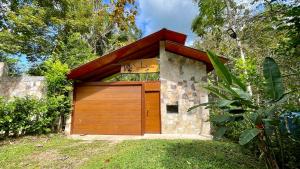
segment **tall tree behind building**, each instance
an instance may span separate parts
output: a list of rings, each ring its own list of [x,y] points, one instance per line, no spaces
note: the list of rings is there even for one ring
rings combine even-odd
[[[78,60],[83,63],[95,57],[117,48],[139,37],[140,33],[135,24],[136,8],[134,0],[121,0],[105,3],[100,0],[59,0],[55,1],[47,0],[26,0],[22,1],[18,0],[10,0],[12,1],[1,0],[2,5],[0,15],[0,52],[2,60],[13,57],[25,57],[34,67],[42,63],[53,55],[58,59],[68,64],[71,68],[80,64]],[[84,48],[86,55],[82,52],[77,55],[69,53],[66,57],[65,47],[68,46],[70,51]],[[75,63],[67,63],[66,61],[70,62],[71,60],[78,61]],[[78,44],[73,45],[69,43]]]

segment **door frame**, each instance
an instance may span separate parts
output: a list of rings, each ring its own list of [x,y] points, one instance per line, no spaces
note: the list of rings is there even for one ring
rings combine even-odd
[[[117,82],[88,82],[78,83],[74,82],[73,87],[72,109],[71,114],[71,126],[70,133],[73,134],[74,120],[75,116],[74,118],[75,112],[74,114],[76,103],[75,105],[76,99],[76,87],[81,86],[141,86],[141,135],[145,135],[145,119],[146,115],[145,104],[145,96],[146,92],[159,92],[159,114],[160,128],[160,132],[159,132],[161,135],[161,112],[160,85],[160,81],[119,81]]]
[[[157,92],[159,95],[159,121],[160,125],[159,134],[163,133],[161,132],[162,127],[161,118],[161,98],[160,85],[160,81],[152,81],[150,82],[145,82],[144,85],[144,95],[146,95],[146,93],[155,92]],[[144,109],[144,119],[146,119],[146,107]],[[144,102],[144,106],[147,106],[145,104]],[[146,101],[147,100],[143,101],[146,102]],[[145,127],[145,122],[144,125]],[[144,132],[145,134],[145,129]],[[145,96],[144,97],[145,99]]]

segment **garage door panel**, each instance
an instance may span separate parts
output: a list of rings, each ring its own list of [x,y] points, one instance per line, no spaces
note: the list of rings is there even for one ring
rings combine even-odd
[[[102,114],[108,114],[105,112],[109,112],[109,114],[114,113],[123,114],[121,113],[129,115],[134,113],[131,112],[135,112],[139,113],[141,111],[141,107],[139,106],[132,106],[131,104],[122,106],[123,107],[115,107],[112,109],[111,107],[107,107],[106,105],[93,105],[85,106],[77,105],[76,107],[76,111],[79,112],[87,113],[84,115],[93,115],[91,114],[96,113],[98,115],[97,113],[100,111],[104,113]]]
[[[83,122],[87,122],[89,123],[91,122],[99,124],[104,122],[103,121],[106,123],[110,121],[115,124],[123,121],[127,123],[128,120],[134,121],[135,120],[140,120],[141,116],[130,115],[126,116],[125,114],[123,115],[119,115],[115,113],[116,114],[109,115],[105,114],[97,115],[95,114],[87,116],[82,117],[82,116],[74,120],[80,122],[81,125]]]
[[[82,132],[81,134],[141,134],[136,132],[136,128],[140,126],[138,125],[128,125],[128,123],[126,122],[120,122],[120,121],[114,125],[111,124],[113,123],[112,121],[102,122],[100,123],[99,121],[98,125],[93,125],[93,121],[91,121],[88,123],[81,124],[79,123],[76,129]],[[133,120],[132,122],[135,124],[137,124],[141,121],[137,120]],[[126,124],[126,131],[124,131],[124,127]]]
[[[73,116],[73,127],[72,132],[75,134],[133,134],[138,135],[142,134],[141,113],[142,109],[141,86],[84,86],[82,87],[77,87],[75,95],[76,97],[74,102],[75,104],[75,108]]]
[[[110,99],[117,100],[121,100],[128,97],[130,94],[130,96],[134,96],[133,98],[137,97],[138,98],[141,93],[140,92],[138,89],[142,87],[138,86],[85,86],[87,87],[83,87],[77,88],[76,93],[76,99],[77,101],[84,100],[112,100]]]

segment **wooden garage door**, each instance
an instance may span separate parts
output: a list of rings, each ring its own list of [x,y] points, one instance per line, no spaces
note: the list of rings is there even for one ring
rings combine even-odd
[[[76,87],[74,111],[72,119],[73,121],[72,128],[73,126],[72,133],[75,134],[116,134],[120,135],[124,134],[141,135],[142,133],[142,124],[141,120],[142,104],[142,97],[141,93],[142,89],[140,85],[124,86],[119,86],[80,86]]]

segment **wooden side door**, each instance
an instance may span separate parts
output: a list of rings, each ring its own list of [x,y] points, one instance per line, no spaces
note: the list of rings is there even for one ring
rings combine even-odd
[[[150,92],[146,92],[145,95],[145,133],[161,133],[161,129],[160,110],[160,92],[154,91]]]

